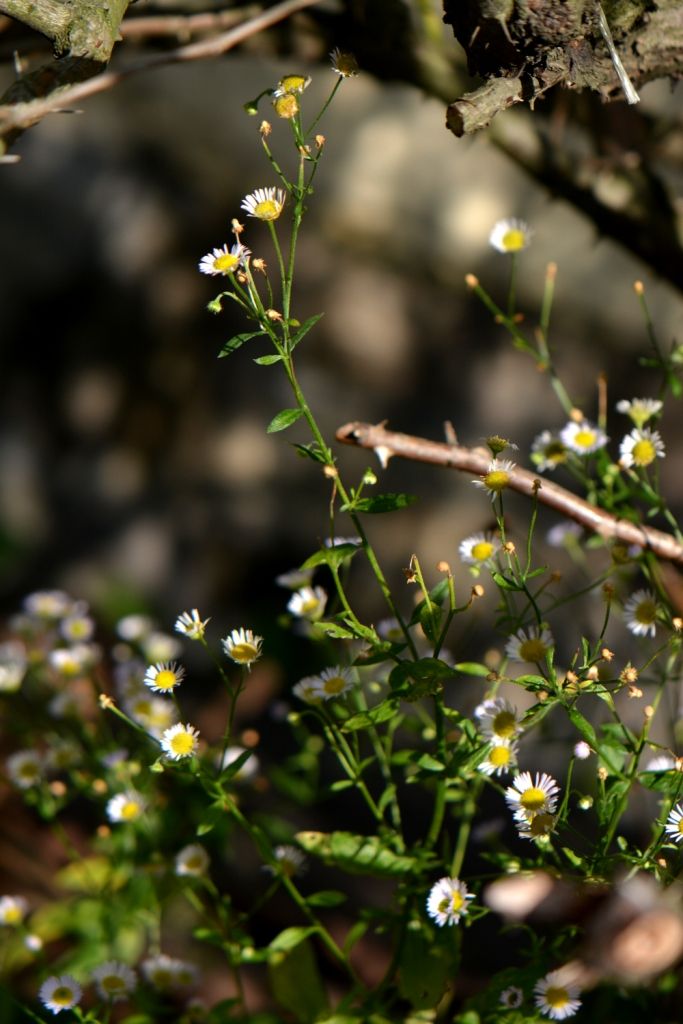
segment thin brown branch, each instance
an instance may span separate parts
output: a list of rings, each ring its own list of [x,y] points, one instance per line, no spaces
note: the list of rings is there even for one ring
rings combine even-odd
[[[672,536],[660,530],[621,519],[593,505],[564,488],[520,467],[515,467],[510,473],[509,488],[528,497],[535,496],[539,502],[555,510],[605,539],[646,548],[662,559],[683,564],[683,546]],[[383,425],[352,422],[339,428],[336,434],[337,440],[344,443],[375,450],[384,461],[390,455],[458,470],[480,478],[486,474],[492,457],[488,451],[480,448],[472,449],[455,444],[442,443],[387,430]]]
[[[74,86],[67,86],[45,97],[25,102],[0,106],[0,137],[35,124],[48,114],[72,108],[88,97],[107,90],[133,75],[166,65],[188,61],[218,57],[243,42],[248,38],[274,25],[293,14],[315,4],[319,0],[284,0],[260,14],[221,34],[158,54],[143,59],[117,71],[109,71]]]
[[[172,37],[188,40],[193,36],[203,34],[212,34],[229,29],[245,19],[252,18],[260,12],[260,5],[252,4],[241,8],[233,8],[220,11],[204,12],[192,15],[173,15],[169,14],[129,16],[121,23],[120,32],[123,41],[138,41],[154,37]]]

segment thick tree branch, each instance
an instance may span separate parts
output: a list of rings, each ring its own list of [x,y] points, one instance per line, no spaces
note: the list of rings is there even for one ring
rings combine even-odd
[[[69,4],[46,0],[0,0],[0,11],[29,26],[52,40],[56,53],[60,55],[68,53],[71,58],[82,58],[104,64],[108,62],[114,45],[119,37],[119,26],[130,0],[110,0],[106,3],[99,3],[92,0],[74,0]]]
[[[648,549],[662,559],[683,564],[683,546],[672,536],[660,530],[621,519],[593,505],[562,487],[520,467],[515,467],[510,473],[510,489],[529,497],[536,496],[539,502],[557,511],[607,540],[611,540]],[[455,444],[442,443],[387,430],[382,424],[375,425],[359,422],[353,422],[340,427],[336,434],[337,440],[344,443],[375,450],[383,460],[393,455],[454,469],[480,477],[486,474],[492,457],[486,449],[471,449]]]

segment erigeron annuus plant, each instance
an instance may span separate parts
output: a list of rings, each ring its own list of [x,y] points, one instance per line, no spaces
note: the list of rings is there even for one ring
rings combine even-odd
[[[518,260],[532,236],[520,219],[496,224],[489,241],[512,263],[505,309],[471,276],[467,283],[549,379],[562,407],[565,422],[540,428],[532,446],[527,535],[511,535],[504,512],[513,490],[526,482],[514,445],[492,433],[486,453],[464,463],[481,494],[483,522],[495,516],[496,528],[452,541],[471,580],[459,597],[455,571],[444,560],[433,583],[417,554],[404,554],[413,601],[391,592],[372,545],[367,516],[401,510],[411,496],[376,492],[377,471],[365,469],[356,485],[344,480],[297,376],[298,359],[321,314],[297,320],[294,287],[298,238],[326,144],[318,125],[337,88],[358,70],[351,55],[334,51],[335,88],[318,116],[306,117],[306,75],[289,75],[247,107],[254,114],[266,95],[293,142],[294,174],[271,148],[272,125],[263,120],[258,130],[271,178],[243,198],[246,224],[232,220],[233,243],[221,239],[199,263],[201,273],[221,278],[224,289],[209,305],[214,313],[235,302],[253,327],[226,343],[222,356],[267,341],[272,349],[255,357],[264,372],[285,372],[294,404],[272,417],[270,433],[305,424],[310,438],[295,446],[327,483],[327,540],[304,564],[276,581],[291,595],[282,605],[319,654],[320,671],[292,681],[287,724],[297,745],[284,764],[276,763],[254,729],[236,733],[235,710],[269,644],[249,626],[221,627],[195,609],[179,613],[171,636],[142,615],[125,616],[106,660],[87,607],[58,590],[29,594],[0,653],[0,683],[17,749],[5,760],[5,774],[65,849],[53,898],[40,907],[9,893],[0,900],[0,926],[7,973],[26,968],[35,978],[34,999],[23,1002],[28,1020],[58,1014],[85,1021],[314,1021],[344,1024],[450,1019],[466,1024],[533,1021],[625,1012],[622,986],[639,986],[638,1003],[665,1014],[681,988],[672,968],[683,951],[683,919],[667,896],[679,871],[683,829],[683,770],[676,727],[681,627],[642,521],[654,511],[671,531],[669,548],[682,560],[680,531],[660,489],[659,468],[667,447],[655,425],[667,393],[679,397],[677,349],[664,355],[647,321],[661,386],[659,397],[619,401],[616,411],[632,422],[612,458],[615,427],[603,402],[595,419],[575,407],[554,369],[549,332],[555,269],[547,274],[538,329],[529,341],[515,300]],[[539,558],[538,512],[552,471],[565,471],[590,499],[587,506],[565,491],[563,508],[593,530],[628,521],[641,545],[632,549],[565,534],[589,571],[573,592]],[[207,1004],[197,963],[175,956],[165,909],[179,899],[190,905],[193,938],[208,947],[231,979],[221,1002]],[[224,687],[225,719],[199,728],[192,718],[183,644],[202,647]],[[496,651],[472,656],[466,629],[485,592],[497,591]],[[387,619],[365,624],[355,612],[348,566],[363,560]],[[90,851],[82,856],[69,838],[70,805],[89,806]],[[623,824],[632,794],[651,792],[651,820],[637,831]],[[400,448],[387,431],[374,447],[383,469]],[[336,809],[334,830],[316,828],[321,798]],[[493,951],[485,945],[502,918],[515,932]],[[267,911],[283,895],[290,911],[286,924]],[[485,949],[474,992],[462,983]],[[557,735],[550,761],[535,737]],[[381,970],[370,974],[366,963],[379,942]],[[380,893],[358,887],[358,879],[384,882]],[[254,980],[268,994],[253,1006]],[[264,805],[267,777],[276,797]],[[273,255],[260,255],[265,236]]]

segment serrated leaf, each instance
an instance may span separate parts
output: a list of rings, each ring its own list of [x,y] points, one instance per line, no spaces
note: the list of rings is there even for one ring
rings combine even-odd
[[[291,339],[290,350],[291,352],[298,345],[303,338],[324,315],[324,313],[318,313],[307,319]]]
[[[389,492],[368,498],[362,498],[341,507],[343,512],[350,510],[370,514],[379,514],[407,508],[417,500],[417,496],[404,493],[394,493]]]
[[[306,852],[321,859],[327,864],[335,865],[351,872],[363,874],[374,874],[382,876],[403,876],[413,871],[418,861],[414,857],[393,852],[379,836],[364,836],[342,831],[330,833],[307,831],[296,834],[296,840]]]
[[[271,421],[266,429],[267,434],[281,431],[286,429],[300,419],[303,414],[303,410],[299,408],[288,408],[280,411]]]
[[[272,365],[282,360],[282,356],[278,354],[270,354],[254,358],[254,363],[261,365]]]
[[[223,347],[219,353],[218,358],[223,358],[229,356],[247,342],[253,338],[263,336],[265,332],[259,331],[243,333],[233,336]]]

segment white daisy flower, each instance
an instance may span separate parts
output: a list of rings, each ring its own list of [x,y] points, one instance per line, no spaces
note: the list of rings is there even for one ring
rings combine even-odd
[[[354,684],[353,674],[351,669],[340,666],[327,668],[322,671],[317,678],[319,691],[322,697],[326,700],[340,696],[353,688]]]
[[[309,676],[303,678],[293,686],[292,691],[294,695],[306,703],[313,704],[318,704],[324,699],[320,689],[318,676]]]
[[[492,501],[501,494],[501,492],[510,484],[510,474],[515,468],[515,463],[509,460],[493,459],[489,464],[487,472],[478,479],[473,481],[474,485],[488,493]]]
[[[644,768],[644,770],[658,772],[674,770],[676,762],[673,756],[669,754],[659,754],[651,759]]]
[[[225,654],[236,663],[248,667],[260,658],[263,638],[244,628],[239,628],[232,631],[221,643]]]
[[[560,433],[560,441],[570,450],[580,455],[588,455],[604,447],[609,439],[603,430],[585,420],[579,423],[574,421],[569,421]]]
[[[129,643],[138,642],[151,633],[154,627],[153,621],[146,615],[134,613],[123,617],[116,623],[116,632],[121,639]]]
[[[15,927],[22,923],[28,911],[28,904],[27,900],[20,896],[13,896],[5,895],[0,898],[0,926]]]
[[[479,532],[472,535],[461,542],[459,546],[460,559],[467,565],[479,566],[491,561],[500,548],[500,543],[492,535]]]
[[[275,581],[279,586],[292,590],[297,590],[303,587],[310,585],[313,575],[315,569],[311,568],[309,569],[294,569],[276,576]]]
[[[15,641],[8,641],[0,644],[0,692],[15,692],[19,689],[27,671],[28,661],[26,651],[22,643]]]
[[[663,407],[662,401],[648,398],[635,398],[631,400],[620,400],[616,405],[616,410],[621,413],[629,416],[634,424],[638,428],[642,428],[647,421],[652,418],[659,415]]]
[[[63,1010],[69,1010],[76,1006],[82,997],[82,989],[72,976],[67,974],[59,976],[52,976],[45,980],[40,987],[38,995],[44,1006],[54,1014],[58,1014]]]
[[[275,847],[273,851],[275,858],[278,863],[279,872],[290,878],[304,873],[306,866],[306,857],[302,850],[290,844],[282,844]],[[271,873],[275,873],[274,869],[267,864],[266,867]]]
[[[8,757],[6,761],[6,772],[12,782],[20,789],[27,789],[39,785],[42,780],[44,771],[44,759],[36,750],[25,749],[16,752]]]
[[[237,242],[230,249],[226,243],[221,247],[215,248],[209,253],[203,256],[198,265],[199,271],[209,275],[222,275],[227,276],[233,273],[243,265],[251,254],[249,249]]]
[[[659,431],[644,427],[642,428],[635,428],[627,435],[622,440],[619,451],[621,465],[627,468],[634,466],[641,468],[648,466],[658,458],[663,458],[665,454],[665,446]]]
[[[106,813],[109,820],[114,823],[135,821],[145,812],[146,804],[144,798],[137,792],[133,790],[127,790],[110,798],[106,806]]]
[[[427,912],[440,926],[457,924],[462,916],[466,915],[468,911],[467,901],[474,898],[473,894],[468,893],[465,883],[456,878],[443,877],[435,883],[430,891],[427,901]]]
[[[520,837],[531,840],[540,839],[547,837],[554,831],[556,820],[555,816],[551,813],[545,812],[534,814],[529,817],[524,812],[517,812],[514,816],[515,824],[518,830]]]
[[[656,636],[656,631],[659,606],[653,593],[647,589],[640,589],[632,594],[624,604],[623,610],[626,626],[632,633],[638,636]]]
[[[572,1016],[577,1012],[581,1005],[578,987],[565,981],[565,972],[558,970],[549,973],[535,984],[534,989],[535,1003],[543,1015],[556,1020],[562,1020]]]
[[[521,989],[516,986],[510,986],[500,993],[499,1002],[503,1007],[510,1009],[518,1008],[523,1003],[523,993]]]
[[[154,664],[160,662],[170,662],[179,657],[182,651],[182,644],[177,638],[159,631],[155,631],[141,638],[140,642],[143,654],[149,664]]]
[[[34,933],[27,933],[23,940],[25,948],[34,953],[40,952],[44,948],[44,943],[41,937]]]
[[[172,991],[190,986],[196,983],[198,975],[196,967],[191,964],[164,954],[160,954],[153,957],[146,958],[140,965],[142,973],[148,983],[158,990],[163,992]]]
[[[533,233],[527,223],[517,218],[507,218],[497,222],[491,231],[489,238],[489,244],[499,252],[506,254],[515,253],[528,247]]]
[[[499,739],[492,742],[484,760],[477,765],[477,770],[489,776],[506,774],[517,767],[517,742]]]
[[[292,595],[287,605],[287,609],[292,615],[314,621],[319,620],[323,615],[327,601],[327,593],[320,585],[314,588],[310,586],[304,586]]]
[[[200,877],[206,874],[210,863],[210,858],[205,848],[201,844],[194,843],[186,846],[178,852],[175,858],[175,874],[182,876]]]
[[[69,615],[62,620],[59,627],[59,631],[63,638],[71,643],[87,642],[92,638],[95,628],[95,624],[92,618],[77,608],[71,611]]]
[[[513,812],[519,812],[527,817],[544,813],[555,813],[559,788],[556,781],[547,773],[537,773],[533,780],[530,772],[523,772],[514,778],[511,786],[506,789],[505,798]]]
[[[582,740],[575,744],[574,749],[574,756],[580,760],[585,760],[591,755],[592,751],[589,745],[586,741]]]
[[[552,471],[567,460],[567,448],[558,434],[548,430],[544,430],[533,440],[531,448],[531,460],[539,472]]]
[[[211,619],[202,620],[196,608],[189,612],[185,611],[180,614],[176,620],[174,628],[178,632],[193,640],[200,640],[204,638],[206,626]]]
[[[194,755],[198,747],[199,731],[189,724],[184,725],[179,723],[162,732],[161,745],[165,753],[173,760],[178,760]]]
[[[67,615],[73,605],[73,600],[62,590],[47,590],[32,593],[26,596],[23,601],[23,608],[26,613],[34,618],[49,621],[55,621]]]
[[[171,693],[175,688],[181,684],[185,676],[185,669],[174,662],[166,663],[162,662],[148,667],[143,680],[145,685],[155,692],[166,693]]]
[[[512,740],[519,730],[519,719],[517,709],[506,699],[498,697],[486,700],[475,708],[474,715],[479,721],[479,729],[486,738],[498,740]]]
[[[541,627],[531,626],[527,630],[521,629],[507,640],[505,650],[506,656],[511,660],[527,663],[537,663],[545,661],[546,656],[554,645],[554,639],[552,633],[545,626]]]
[[[683,802],[680,802],[672,809],[668,816],[665,826],[665,833],[673,842],[678,843],[683,842]]]
[[[161,697],[152,697],[146,689],[126,698],[124,709],[128,715],[141,725],[149,734],[158,739],[165,730],[177,723],[178,713],[173,703]]]
[[[353,53],[341,51],[337,46],[330,54],[332,71],[343,78],[353,77],[359,74],[359,65]]]
[[[252,193],[246,196],[242,202],[240,208],[246,211],[248,215],[264,221],[273,221],[281,215],[286,199],[286,192],[280,188],[270,187],[257,189]]]
[[[126,999],[135,989],[137,985],[137,978],[135,972],[128,966],[120,961],[112,960],[101,964],[92,971],[91,977],[95,984],[100,997],[113,1003]]]
[[[96,645],[87,643],[78,643],[66,648],[57,648],[49,651],[47,660],[51,669],[63,678],[75,678],[86,674],[97,662],[99,658],[99,649]]]

